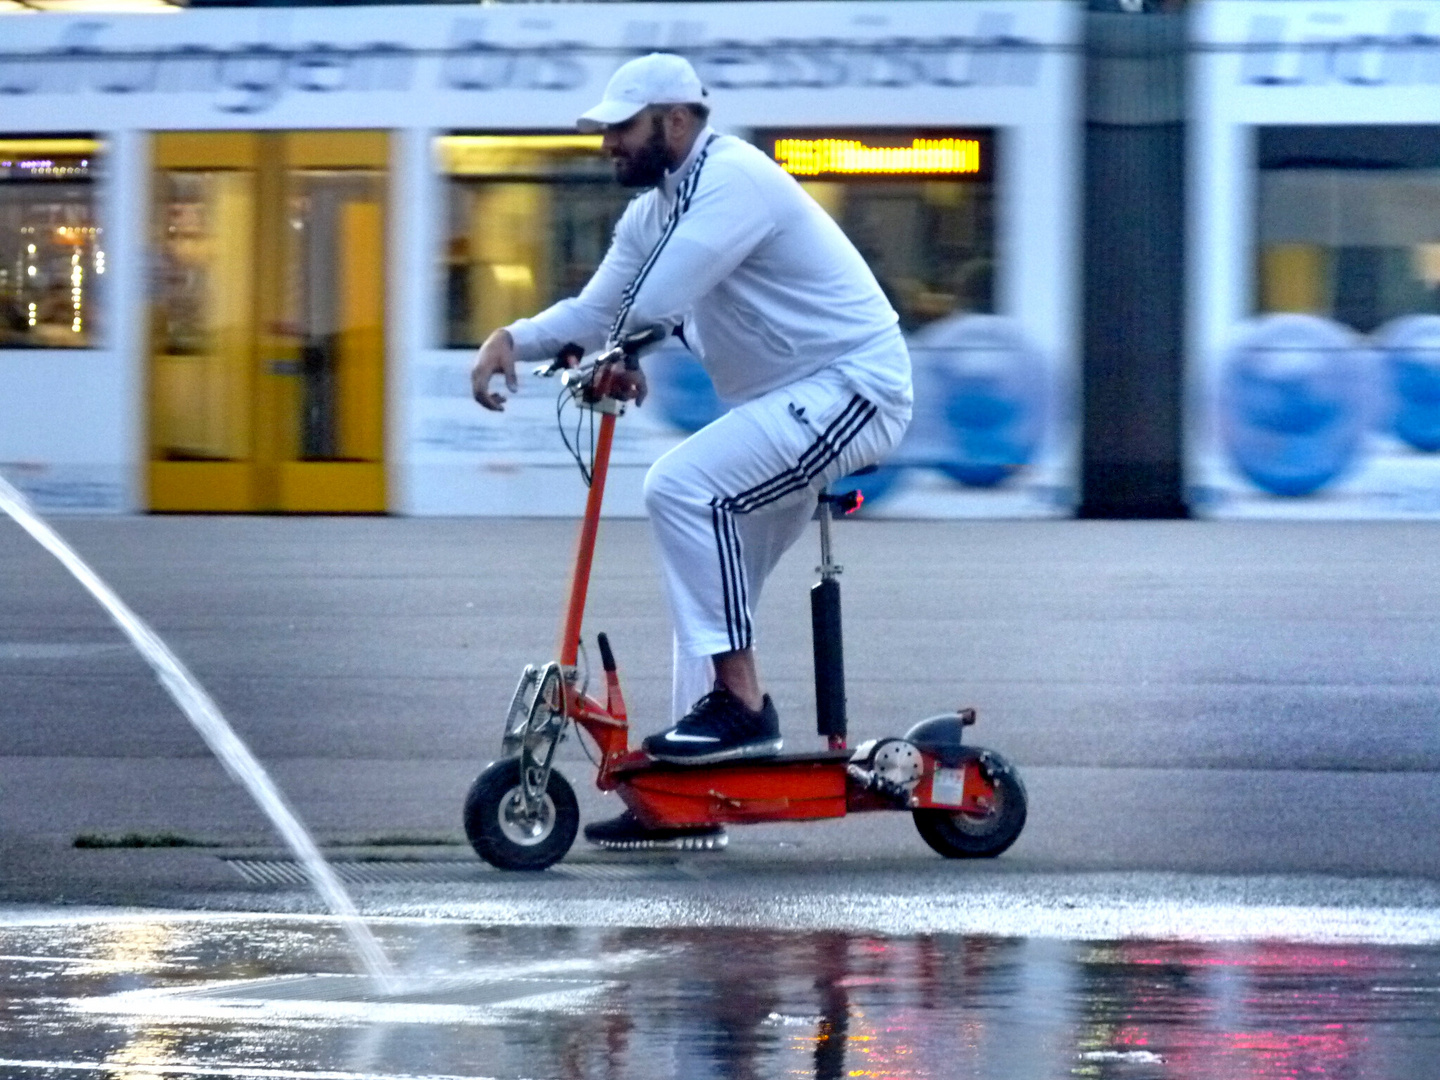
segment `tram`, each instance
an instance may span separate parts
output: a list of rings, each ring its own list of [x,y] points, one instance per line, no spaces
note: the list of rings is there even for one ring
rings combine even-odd
[[[902,318],[924,393],[909,440],[866,493],[875,513],[1045,517],[1070,513],[1076,489],[1078,7],[1067,0],[824,2],[359,7],[190,10],[168,15],[6,15],[0,67],[0,468],[45,511],[569,515],[581,509],[553,428],[553,390],[528,385],[501,422],[473,406],[466,377],[475,345],[488,330],[578,290],[598,262],[629,194],[616,185],[595,139],[572,126],[624,59],[657,48],[687,54],[712,92],[715,127],[751,139],[804,183],[863,251]],[[641,477],[657,455],[723,409],[695,359],[677,346],[652,361],[655,395],[614,450],[609,513],[639,515]]]

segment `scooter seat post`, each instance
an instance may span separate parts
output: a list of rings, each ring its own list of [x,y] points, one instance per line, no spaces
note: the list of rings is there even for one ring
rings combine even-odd
[[[820,530],[820,554],[821,562],[817,569],[823,580],[830,580],[842,573],[842,567],[834,562],[831,532],[831,524],[833,516],[832,501],[827,490],[819,495],[817,512]]]

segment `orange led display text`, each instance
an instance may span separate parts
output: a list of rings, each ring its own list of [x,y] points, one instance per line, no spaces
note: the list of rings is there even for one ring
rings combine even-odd
[[[774,143],[773,158],[788,172],[797,176],[841,175],[974,174],[981,172],[981,145],[979,140],[951,138],[915,138],[909,147],[873,147],[856,140],[828,138],[809,139],[783,138]]]

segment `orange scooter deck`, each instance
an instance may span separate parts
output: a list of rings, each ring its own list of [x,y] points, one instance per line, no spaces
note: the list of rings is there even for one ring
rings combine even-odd
[[[847,767],[851,752],[842,750],[739,760],[708,765],[677,765],[656,761],[642,752],[630,752],[611,771],[621,798],[640,819],[653,828],[832,818],[847,814]]]

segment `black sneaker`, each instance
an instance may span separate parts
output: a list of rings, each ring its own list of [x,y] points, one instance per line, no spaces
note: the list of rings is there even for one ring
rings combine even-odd
[[[726,687],[718,687],[702,697],[687,715],[671,729],[646,737],[641,746],[651,757],[665,762],[687,764],[706,764],[742,758],[774,756],[782,747],[776,711],[769,696],[764,696],[762,709],[757,712],[749,710]]]
[[[584,829],[585,838],[591,843],[608,850],[721,851],[728,845],[728,836],[723,826],[717,825],[651,829],[645,826],[628,810],[615,818],[587,825]]]

